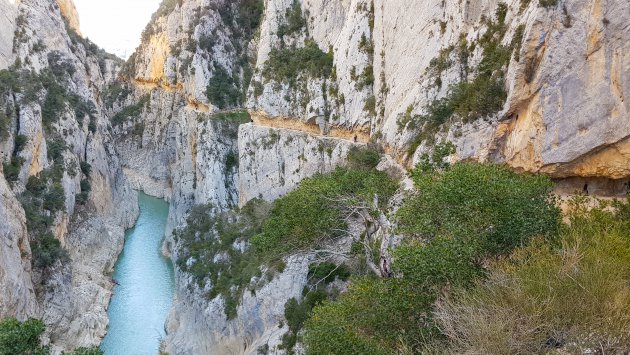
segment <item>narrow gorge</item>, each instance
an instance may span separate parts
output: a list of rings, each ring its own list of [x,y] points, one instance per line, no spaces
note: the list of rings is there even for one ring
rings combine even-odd
[[[80,16],[72,0],[0,0],[0,354],[229,354],[624,353],[630,349],[630,213],[625,199],[630,189],[630,8],[629,0],[337,0],[163,0],[142,33],[140,45],[126,61],[106,52],[82,34]]]

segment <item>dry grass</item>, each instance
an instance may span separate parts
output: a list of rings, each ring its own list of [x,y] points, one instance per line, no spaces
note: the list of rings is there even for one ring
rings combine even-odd
[[[575,353],[591,352],[604,353],[622,353],[630,348],[630,225],[628,219],[628,207],[616,206],[620,211],[617,215],[605,206],[589,211],[575,203],[571,212],[570,225],[563,230],[560,245],[553,247],[540,241],[517,251],[512,256],[493,265],[488,278],[472,290],[456,292],[437,303],[436,316],[441,329],[451,343],[451,351],[457,353],[484,354],[545,353],[558,349]]]

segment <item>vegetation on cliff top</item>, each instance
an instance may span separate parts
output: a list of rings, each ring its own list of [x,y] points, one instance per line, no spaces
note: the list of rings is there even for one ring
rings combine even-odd
[[[406,199],[397,214],[401,231],[406,237],[402,245],[393,251],[393,278],[358,277],[352,278],[348,291],[333,301],[326,301],[316,306],[305,322],[304,343],[308,354],[475,353],[545,353],[559,349],[579,353],[594,349],[607,353],[617,353],[629,347],[630,309],[630,273],[627,266],[630,261],[630,206],[620,202],[608,202],[589,210],[586,198],[576,198],[570,204],[568,224],[561,224],[560,213],[549,194],[552,185],[549,179],[541,176],[520,175],[499,166],[461,163],[449,168],[415,171],[416,193]]]

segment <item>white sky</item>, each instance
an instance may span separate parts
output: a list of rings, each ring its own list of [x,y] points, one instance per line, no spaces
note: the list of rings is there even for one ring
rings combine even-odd
[[[107,51],[126,59],[131,55],[140,42],[141,33],[160,4],[161,0],[73,0],[79,13],[80,25],[82,34]]]

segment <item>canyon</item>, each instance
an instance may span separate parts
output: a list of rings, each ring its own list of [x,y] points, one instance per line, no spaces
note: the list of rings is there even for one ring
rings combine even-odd
[[[404,0],[165,0],[143,33],[141,45],[126,63],[106,53],[81,36],[79,17],[71,0],[0,0],[0,68],[4,71],[0,91],[0,160],[4,163],[0,183],[0,317],[41,318],[47,326],[45,340],[55,352],[99,345],[108,330],[107,308],[113,291],[112,270],[124,243],[124,231],[134,225],[139,213],[136,189],[169,202],[163,253],[175,261],[175,295],[161,349],[170,354],[256,353],[261,346],[283,354],[279,346],[289,326],[283,322],[286,301],[301,297],[314,253],[287,255],[284,270],[254,293],[244,292],[232,319],[224,315],[225,298],[207,299],[207,291],[176,263],[184,252],[176,234],[196,206],[210,205],[214,214],[243,207],[253,200],[274,201],[295,189],[305,179],[346,165],[352,147],[378,146],[386,154],[377,169],[403,176],[446,141],[454,145],[449,160],[501,163],[518,172],[544,173],[556,181],[559,195],[583,190],[600,196],[624,196],[630,185],[630,7],[628,0],[567,0],[543,7],[535,0],[424,1]],[[41,212],[52,221],[46,228],[67,254],[67,258],[44,269],[34,266],[28,201],[34,177],[59,172],[53,183],[63,190],[63,210]],[[458,110],[441,119],[437,108],[454,101],[453,90],[488,91],[481,116]],[[397,238],[385,215],[377,234],[384,254]]]

